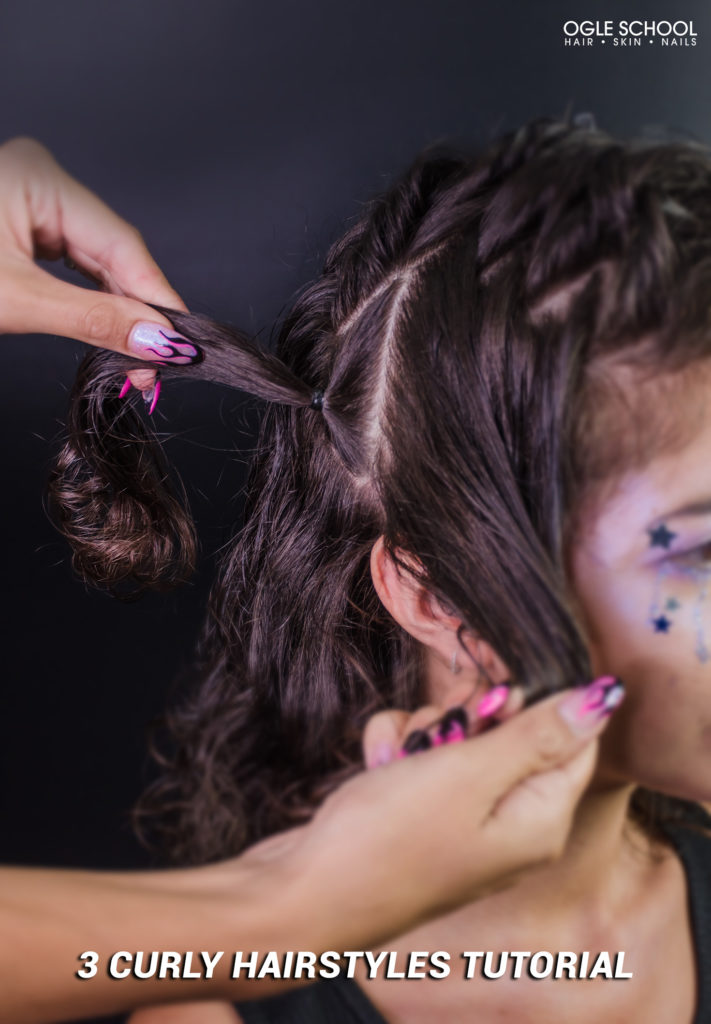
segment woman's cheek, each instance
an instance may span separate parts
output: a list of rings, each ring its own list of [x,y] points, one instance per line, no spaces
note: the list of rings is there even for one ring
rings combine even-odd
[[[655,658],[672,673],[681,665],[697,670],[708,663],[708,670],[711,675],[711,574],[707,571],[679,567],[665,561],[655,569],[645,569],[635,576],[622,574],[610,578],[606,601],[601,604],[598,600],[596,631],[602,641],[608,657],[615,661],[607,667],[624,677],[621,661],[641,653]]]
[[[608,658],[612,670],[624,680],[629,695],[614,725],[603,738],[601,758],[620,777],[688,799],[711,800],[711,645],[711,603],[708,574],[666,567],[655,572],[653,579],[615,588],[615,596],[606,609]]]

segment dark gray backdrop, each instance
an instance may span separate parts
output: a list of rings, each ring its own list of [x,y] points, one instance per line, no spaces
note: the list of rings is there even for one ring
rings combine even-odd
[[[6,0],[0,9],[0,140],[24,133],[42,140],[69,170],[140,228],[160,265],[191,307],[256,330],[268,327],[299,284],[316,274],[325,249],[347,218],[424,144],[438,137],[480,142],[537,114],[592,110],[603,128],[623,134],[661,122],[711,142],[711,8],[701,0],[578,4],[573,1],[361,0],[240,3],[227,0],[100,0]],[[195,583],[181,592],[126,606],[86,589],[70,575],[67,548],[49,526],[41,506],[45,476],[82,346],[59,338],[7,337],[2,340],[0,417],[3,443],[3,672],[0,750],[2,765],[0,861],[123,867],[145,862],[125,820],[145,769],[145,724],[165,702],[169,682],[188,655],[200,618],[214,553],[239,522],[243,458],[255,420],[234,393],[205,385],[171,385],[160,399],[158,424],[180,435],[170,448],[190,491],[203,542],[203,564]],[[656,42],[637,49],[563,47],[563,21],[584,18],[693,18],[699,45],[665,50]]]

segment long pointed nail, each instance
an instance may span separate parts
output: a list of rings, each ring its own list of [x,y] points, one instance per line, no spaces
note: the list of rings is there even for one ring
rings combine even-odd
[[[127,376],[125,381],[119,393],[119,398],[124,398],[129,391],[132,385],[129,377]]]
[[[153,388],[148,391],[143,393],[143,399],[148,408],[148,414],[151,415],[156,407],[161,388],[161,382],[160,377],[157,377]]]
[[[439,722],[438,727],[438,734],[441,739],[449,741],[455,736],[464,738],[468,724],[468,716],[466,710],[460,706],[456,706],[446,712]]]
[[[129,351],[140,358],[172,365],[189,365],[201,362],[204,357],[203,352],[189,340],[172,329],[151,322],[137,322],[129,334],[127,345]]]
[[[562,700],[558,707],[559,712],[576,732],[583,734],[594,730],[598,722],[608,717],[625,697],[625,688],[622,680],[613,676],[602,676],[585,686],[576,687]]]
[[[419,729],[412,732],[407,738],[401,749],[400,756],[411,754],[428,749],[432,746],[432,740],[424,729]]]
[[[509,690],[508,686],[502,684],[495,687],[487,694],[485,695],[476,707],[476,714],[478,718],[484,718],[493,714],[503,706],[508,698]]]

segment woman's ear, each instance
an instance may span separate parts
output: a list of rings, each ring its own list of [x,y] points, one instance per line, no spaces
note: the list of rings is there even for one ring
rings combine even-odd
[[[476,668],[483,671],[488,679],[497,683],[506,680],[509,674],[505,665],[488,643],[467,633],[462,637],[471,657],[468,665],[463,665],[461,660],[466,659],[456,634],[462,621],[460,617],[444,609],[434,596],[410,574],[400,569],[385,549],[382,534],[371,549],[370,563],[372,579],[380,600],[391,615],[405,630],[431,650],[437,652],[446,664],[451,665],[454,651],[459,653],[461,667]],[[398,556],[407,564],[417,565],[416,560],[406,552],[398,552]]]
[[[428,646],[433,646],[438,650],[443,640],[449,650],[452,646],[452,636],[462,620],[455,615],[447,615],[429,591],[413,577],[401,569],[385,550],[382,535],[376,542],[371,552],[371,572],[375,588],[382,603],[392,616],[408,633]],[[406,563],[416,567],[416,560],[404,552],[399,551],[398,556]]]

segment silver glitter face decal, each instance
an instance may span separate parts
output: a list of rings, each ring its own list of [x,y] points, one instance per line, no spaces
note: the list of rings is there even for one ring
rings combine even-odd
[[[702,606],[707,595],[710,575],[708,570],[688,568],[683,570],[684,574],[694,579],[698,586],[698,593],[692,611],[692,618],[694,623],[696,638],[695,654],[700,662],[705,663],[711,656],[711,652],[706,642],[705,627],[702,615]]]

